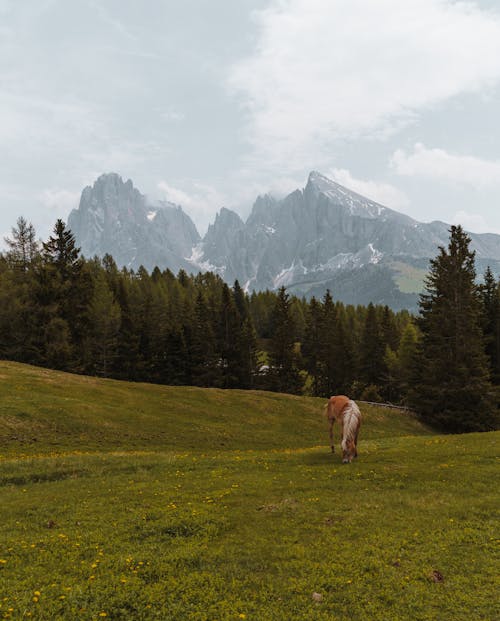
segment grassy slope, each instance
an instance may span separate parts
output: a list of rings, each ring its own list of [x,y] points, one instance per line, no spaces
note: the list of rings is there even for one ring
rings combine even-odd
[[[21,364],[0,362],[0,400],[1,406],[0,451],[31,454],[43,451],[131,449],[146,448],[150,450],[213,449],[244,449],[297,448],[325,443],[325,422],[321,415],[325,400],[253,391],[229,391],[188,387],[170,387],[105,380],[57,372]],[[416,435],[430,432],[412,418],[393,411],[367,407],[364,412],[368,424],[363,437]]]
[[[329,454],[320,400],[266,394],[132,385],[72,376],[19,365],[0,363],[0,520],[0,617],[50,619],[165,619],[299,619],[399,619],[498,619],[496,604],[495,528],[498,433],[436,436],[407,416],[376,408],[366,410],[357,463],[342,467],[339,456]],[[443,583],[431,580],[434,569],[443,574]],[[322,602],[312,601],[312,592],[321,593]]]

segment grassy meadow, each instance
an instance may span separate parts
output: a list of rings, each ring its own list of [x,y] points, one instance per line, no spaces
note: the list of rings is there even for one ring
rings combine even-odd
[[[341,465],[340,453],[329,453],[327,427],[322,415],[323,400],[268,393],[131,384],[72,375],[0,361],[0,619],[237,620],[467,620],[500,618],[498,599],[498,433],[442,436],[430,431],[408,414],[377,407],[362,407],[364,418],[359,445],[360,457],[354,464]]]

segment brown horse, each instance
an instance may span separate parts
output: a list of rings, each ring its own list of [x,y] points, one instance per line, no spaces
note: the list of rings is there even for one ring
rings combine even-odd
[[[357,443],[359,431],[361,423],[361,413],[356,403],[348,397],[344,395],[331,396],[325,407],[325,411],[329,424],[329,430],[331,451],[334,452],[333,433],[333,425],[336,420],[341,424],[341,444],[343,456],[342,463],[350,463],[353,458],[357,457]]]

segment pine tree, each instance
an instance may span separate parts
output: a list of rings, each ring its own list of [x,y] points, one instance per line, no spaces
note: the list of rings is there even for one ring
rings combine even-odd
[[[218,365],[215,336],[210,314],[207,303],[201,290],[199,290],[195,302],[189,348],[190,353],[191,373],[194,385],[207,387],[217,385],[220,374],[220,366]]]
[[[253,388],[254,384],[255,375],[257,367],[257,342],[255,330],[250,316],[247,316],[243,321],[240,339],[239,353],[240,355],[240,361],[238,369],[238,388],[247,389]]]
[[[491,377],[493,384],[500,384],[500,302],[499,287],[489,266],[488,266],[484,275],[484,283],[479,287],[482,304],[482,325],[485,338],[485,343],[486,353],[488,357]]]
[[[117,354],[118,336],[120,324],[120,307],[110,290],[103,270],[99,270],[95,278],[94,289],[88,312],[89,327],[87,331],[87,339],[91,362],[90,370],[95,374],[108,377],[112,370],[114,361]]]
[[[419,341],[419,333],[413,322],[409,321],[403,331],[397,352],[398,368],[398,375],[399,391],[401,398],[405,404],[408,400],[408,396],[413,383],[416,372],[417,356]]]
[[[306,369],[312,379],[312,393],[316,396],[320,396],[321,370],[321,352],[322,348],[321,333],[322,307],[315,297],[311,297],[306,316],[305,332],[302,344],[301,351]]]
[[[426,421],[453,432],[460,432],[489,429],[493,424],[494,411],[492,404],[488,365],[481,326],[481,304],[475,277],[474,253],[469,248],[470,239],[460,226],[451,226],[449,248],[440,247],[438,256],[431,261],[429,274],[425,283],[426,288],[420,299],[420,316],[419,325],[422,335],[419,349],[417,378],[410,397],[412,405]]]
[[[345,308],[342,304],[337,303],[336,307],[337,317],[337,322],[334,349],[334,355],[337,361],[336,386],[336,394],[344,394],[349,395],[356,375],[356,369],[355,350],[353,336],[348,324],[348,320]]]
[[[272,315],[272,335],[270,341],[270,349],[269,353],[271,382],[272,389],[279,392],[297,393],[300,388],[300,378],[297,366],[297,356],[295,348],[295,332],[290,307],[291,303],[285,287],[281,287],[278,292]]]
[[[5,241],[9,249],[6,255],[7,261],[15,268],[25,273],[30,267],[39,254],[38,244],[34,227],[32,223],[28,223],[24,217],[19,217],[17,221],[17,226],[12,228],[12,238],[4,237]]]
[[[129,276],[122,273],[119,278],[116,299],[120,309],[120,324],[118,329],[116,351],[113,362],[113,374],[120,379],[131,380],[138,380],[139,348],[138,321],[136,321],[132,309]]]
[[[368,306],[364,323],[360,348],[360,381],[366,385],[373,385],[379,387],[382,385],[383,378],[386,371],[384,359],[385,353],[385,345],[375,306],[371,302]]]
[[[242,320],[246,319],[249,313],[248,306],[248,302],[244,292],[240,285],[238,280],[235,280],[233,288],[233,295],[235,304],[239,314]]]
[[[221,386],[225,388],[234,388],[239,386],[239,375],[240,353],[239,349],[242,338],[242,323],[232,294],[227,284],[223,284],[222,293],[218,315],[219,319],[217,332],[218,350],[220,357]]]
[[[342,364],[342,360],[338,359],[337,332],[338,328],[337,315],[337,310],[329,290],[327,290],[323,298],[321,319],[320,324],[320,343],[319,347],[320,359],[320,371],[319,391],[321,395],[328,396],[339,394],[338,387],[339,368]]]
[[[62,280],[64,280],[74,275],[80,271],[82,264],[80,257],[79,259],[80,249],[76,245],[76,241],[74,236],[61,219],[58,219],[54,227],[54,236],[49,237],[47,242],[42,243],[43,250],[42,252],[44,260],[56,269]]]

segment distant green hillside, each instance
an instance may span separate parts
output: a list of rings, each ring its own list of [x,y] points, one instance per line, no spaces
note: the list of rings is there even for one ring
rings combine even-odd
[[[207,389],[191,387],[173,387],[125,382],[74,375],[8,362],[0,362],[0,450],[35,453],[47,449],[58,451],[81,449],[109,450],[142,448],[160,450],[201,449],[249,449],[292,448],[328,444],[325,421],[322,415],[325,400],[254,391]],[[430,432],[410,415],[387,409],[364,406],[363,438],[426,434]]]

